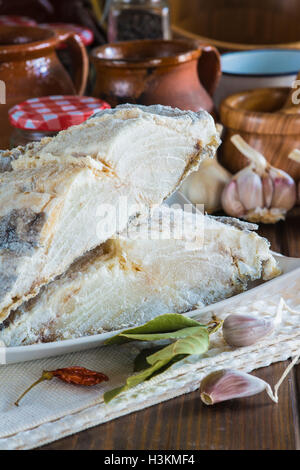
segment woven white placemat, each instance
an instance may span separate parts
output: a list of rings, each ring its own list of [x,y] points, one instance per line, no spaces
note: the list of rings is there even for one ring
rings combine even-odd
[[[273,335],[253,346],[233,350],[224,343],[220,332],[215,335],[208,353],[202,356],[191,356],[176,364],[166,372],[118,397],[108,405],[104,404],[102,397],[103,392],[122,384],[124,380],[132,371],[133,360],[141,346],[137,344],[118,347],[109,347],[26,363],[0,367],[1,392],[0,397],[0,449],[31,449],[94,426],[197,389],[203,377],[212,371],[228,367],[243,370],[248,372],[294,356],[300,351],[300,314],[285,311],[282,324]],[[300,280],[298,271],[293,278],[283,281],[280,288],[270,288],[264,292],[264,298],[258,298],[255,291],[245,300],[235,300],[229,310],[217,315],[223,318],[230,313],[251,313],[258,316],[274,316],[281,297],[285,299],[290,307],[295,310],[300,310]],[[43,369],[49,370],[73,365],[77,365],[104,372],[110,377],[110,381],[95,387],[87,388],[71,386],[56,380],[43,383],[36,388],[24,399],[19,408],[15,407],[13,403],[26,387],[37,379]],[[210,313],[203,320],[210,319]]]

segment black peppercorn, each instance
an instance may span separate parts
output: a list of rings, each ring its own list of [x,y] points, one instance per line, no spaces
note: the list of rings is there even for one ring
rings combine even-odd
[[[111,6],[109,18],[109,42],[145,39],[168,39],[170,36],[170,27],[168,2],[164,0],[113,0]]]

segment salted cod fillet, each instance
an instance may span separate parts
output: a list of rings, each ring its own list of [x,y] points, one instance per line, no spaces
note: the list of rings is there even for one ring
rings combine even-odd
[[[250,280],[269,279],[279,274],[279,269],[269,249],[269,242],[247,229],[256,227],[246,224],[246,230],[240,229],[242,223],[233,221],[233,225],[224,224],[209,216],[197,215],[168,208],[155,209],[151,219],[141,217],[128,228],[120,237],[110,240],[74,263],[66,273],[42,289],[38,296],[20,307],[7,321],[5,327],[0,333],[0,338],[8,347],[73,338],[139,325],[160,314],[175,312],[180,313],[187,312],[198,306],[207,305],[245,290]]]
[[[0,174],[0,322],[5,320],[11,311],[37,294],[40,288],[64,272],[76,259],[125,228],[130,218],[150,207],[160,203],[177,188],[188,173],[198,168],[201,160],[214,154],[220,142],[212,117],[206,112],[193,113],[161,106],[145,107],[126,105],[107,111],[81,125],[72,127],[51,139],[47,138],[36,144],[32,144],[22,150],[12,151],[12,170]]]

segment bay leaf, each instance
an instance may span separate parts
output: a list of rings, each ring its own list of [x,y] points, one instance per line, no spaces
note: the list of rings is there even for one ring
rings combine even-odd
[[[134,387],[148,379],[150,379],[153,374],[164,367],[167,366],[170,361],[160,361],[156,362],[153,366],[149,367],[137,374],[131,376],[127,378],[125,385],[109,391],[104,394],[104,399],[105,403],[109,403],[113,399],[120,394]]]
[[[142,349],[138,355],[136,357],[134,361],[134,372],[139,372],[151,366],[149,364],[147,361],[147,357],[164,348],[166,346],[158,346],[156,347],[146,348]]]
[[[176,331],[164,333],[146,334],[123,333],[120,334],[121,337],[125,337],[132,340],[147,341],[155,341],[173,339],[178,339],[186,337],[186,336],[190,336],[197,332],[199,328],[204,329],[200,324],[196,327],[190,327],[181,329]]]
[[[165,314],[157,317],[152,320],[141,326],[125,330],[119,334],[113,337],[106,340],[105,344],[108,345],[119,344],[123,344],[131,341],[135,341],[135,339],[126,337],[125,335],[130,334],[143,334],[141,335],[150,334],[157,334],[174,332],[175,331],[186,328],[203,326],[197,321],[187,317],[180,314]]]
[[[141,370],[139,373],[131,376],[127,379],[125,385],[105,393],[104,398],[105,403],[109,403],[113,399],[120,394],[153,377],[164,372],[175,363],[192,354],[202,354],[208,350],[209,346],[209,333],[207,329],[202,327],[193,328],[194,334],[177,340],[177,341],[152,353],[153,349],[142,351],[135,361],[135,368]],[[140,369],[148,364],[148,367],[143,370]],[[146,355],[150,352],[150,355]]]
[[[175,342],[147,357],[147,361],[151,366],[159,361],[169,361],[178,355],[199,355],[204,353],[208,350],[209,346],[209,331],[205,328],[199,327],[192,335],[179,339]]]

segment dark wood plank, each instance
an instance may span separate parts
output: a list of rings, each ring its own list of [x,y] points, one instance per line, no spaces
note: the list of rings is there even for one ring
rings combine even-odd
[[[195,450],[209,449],[230,450],[266,449],[287,450],[300,449],[299,424],[300,368],[299,365],[284,383],[280,391],[280,401],[278,405],[273,404],[266,395],[262,394],[256,397],[221,404],[211,408],[203,405],[200,400],[198,391],[113,421],[64,439],[43,448],[49,450],[80,449],[127,450],[139,449],[168,450],[180,449]],[[261,226],[259,233],[270,240],[273,250],[291,256],[300,257],[300,217],[290,217],[287,222],[271,226]],[[289,363],[283,362],[264,369],[257,370],[254,374],[274,385]]]
[[[272,449],[282,449],[286,450],[299,448],[298,438],[294,432],[294,428],[298,426],[297,410],[291,406],[291,401],[284,398],[294,394],[294,381],[290,379],[284,383],[280,393],[280,405],[274,405],[266,395],[262,394],[253,398],[229,402],[212,407],[206,407],[200,400],[198,391],[105,424],[47,446],[47,450],[77,449],[130,450],[137,449],[170,450],[181,449],[198,450],[231,449],[235,450]],[[256,375],[274,384],[285,369],[285,362],[281,364],[257,371]]]

